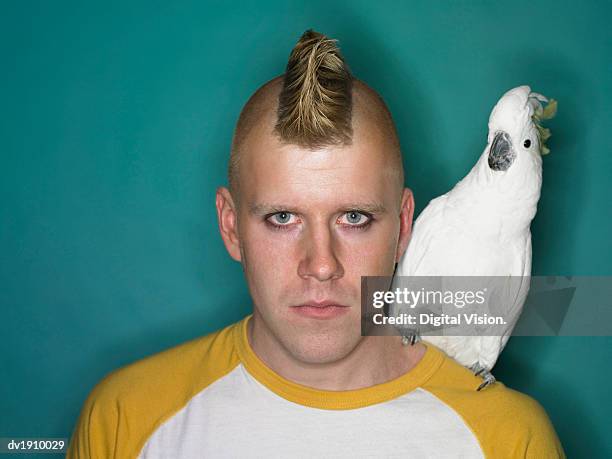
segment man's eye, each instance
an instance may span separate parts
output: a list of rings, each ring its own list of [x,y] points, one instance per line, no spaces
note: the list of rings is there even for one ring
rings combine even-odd
[[[291,213],[282,211],[283,212],[278,212],[270,216],[267,220],[271,223],[278,226],[286,226],[291,223],[295,220],[295,216]]]
[[[340,223],[352,226],[356,226],[358,227],[367,225],[371,220],[370,216],[358,211],[348,211],[340,218]]]

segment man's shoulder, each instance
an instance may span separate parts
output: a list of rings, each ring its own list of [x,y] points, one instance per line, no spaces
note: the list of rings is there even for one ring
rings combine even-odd
[[[423,388],[437,397],[460,415],[471,430],[478,438],[484,451],[493,457],[514,457],[521,454],[528,457],[565,457],[556,433],[548,415],[540,403],[530,396],[513,389],[498,381],[480,391],[476,390],[482,382],[480,378],[436,348],[444,356],[439,369]]]
[[[138,449],[153,430],[188,403],[192,397],[229,372],[240,362],[234,344],[235,330],[242,322],[237,322],[216,331],[180,344],[112,371],[96,384],[89,394],[84,404],[74,434],[71,450],[80,452],[69,457],[92,457],[90,447],[102,448],[105,453],[120,446],[128,456],[137,455]],[[129,433],[129,438],[119,438]]]
[[[459,364],[439,349],[434,347],[435,351],[442,355],[440,368],[428,381],[424,387],[431,392],[464,408],[482,415],[493,416],[497,415],[505,417],[509,415],[520,418],[530,418],[534,415],[538,416],[543,413],[543,409],[537,401],[528,395],[507,387],[503,382],[497,381],[481,390],[477,390],[483,381],[481,377],[476,376],[472,371]]]
[[[187,386],[196,386],[229,370],[236,364],[237,358],[233,344],[233,330],[237,323],[174,346],[124,366],[109,373],[96,385],[93,391],[101,396],[117,399],[129,398],[133,394],[148,390],[154,391],[159,385],[182,383]]]

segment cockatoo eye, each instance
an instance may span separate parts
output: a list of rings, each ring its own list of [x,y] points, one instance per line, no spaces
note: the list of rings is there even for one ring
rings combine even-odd
[[[531,141],[530,139],[526,139],[524,142],[524,146],[525,148],[529,148],[531,145]]]

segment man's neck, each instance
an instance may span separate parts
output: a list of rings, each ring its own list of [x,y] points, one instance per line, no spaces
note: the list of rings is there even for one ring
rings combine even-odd
[[[360,389],[387,382],[406,374],[421,360],[427,349],[420,343],[404,346],[399,336],[365,336],[349,354],[337,361],[326,363],[310,363],[301,361],[292,356],[274,337],[260,330],[254,316],[248,323],[247,334],[250,345],[257,356],[270,368],[285,379],[313,388],[332,391]]]

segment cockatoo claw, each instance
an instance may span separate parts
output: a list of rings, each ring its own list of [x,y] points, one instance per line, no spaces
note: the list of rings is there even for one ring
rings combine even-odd
[[[481,384],[477,389],[477,391],[479,391],[494,383],[496,380],[494,376],[493,376],[489,373],[490,378],[486,377],[484,377],[484,381]]]
[[[402,343],[404,346],[409,345],[413,345],[422,340],[421,339],[419,332],[415,329],[411,329],[406,331],[402,334]]]
[[[483,381],[477,389],[479,391],[494,383],[496,379],[489,370],[482,366],[478,363],[477,363],[471,367],[472,370],[476,376],[480,376],[483,380]]]

